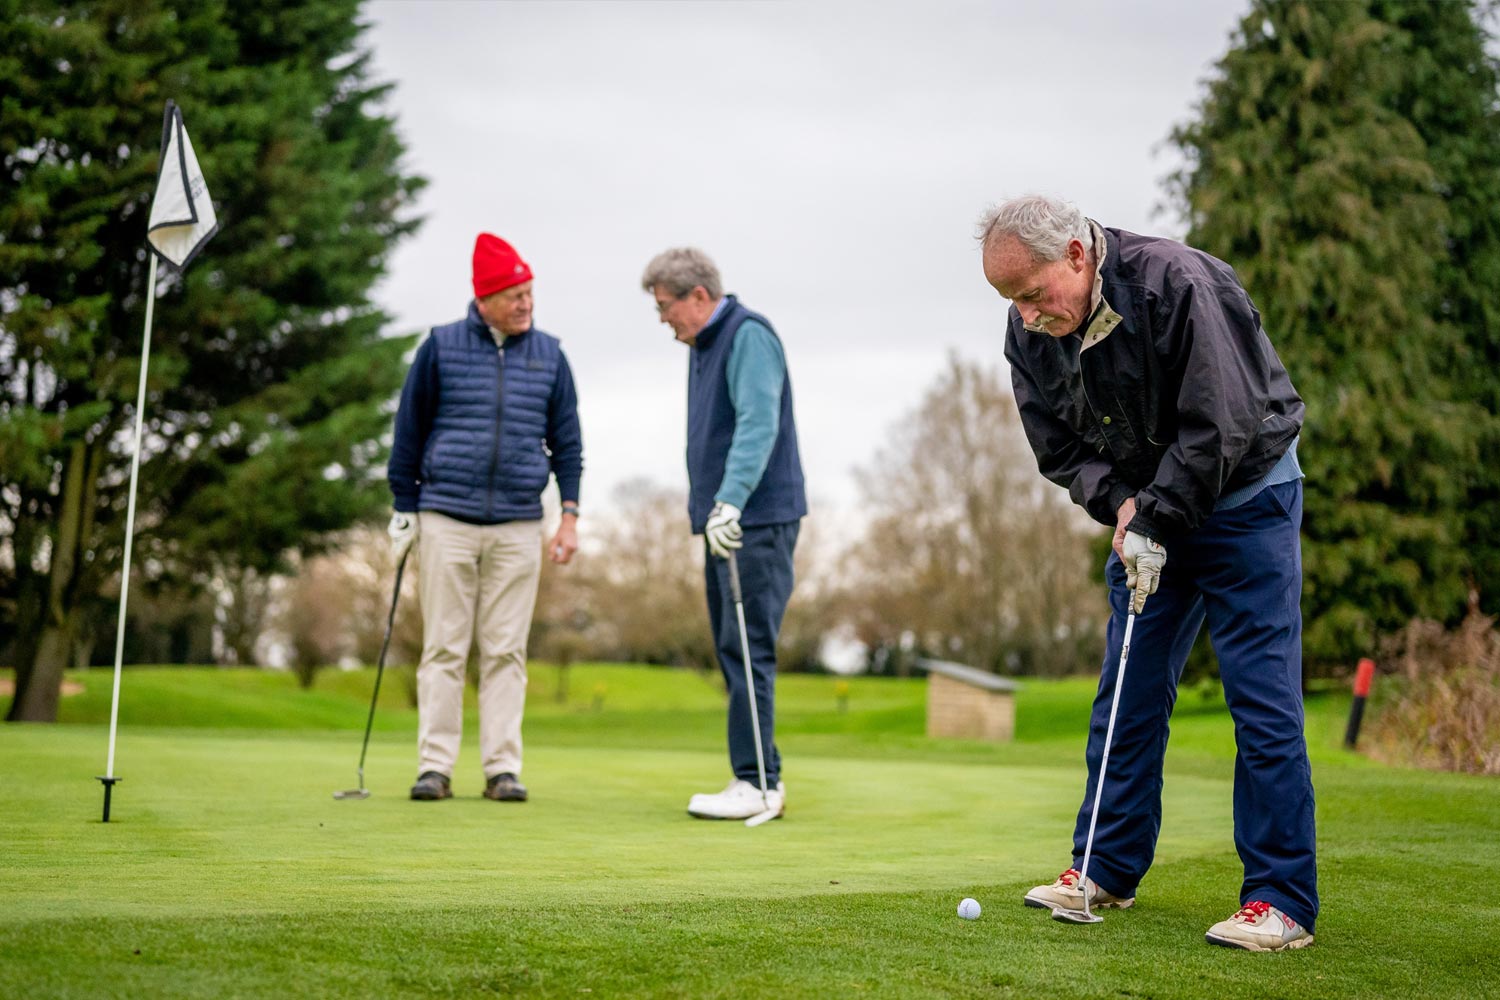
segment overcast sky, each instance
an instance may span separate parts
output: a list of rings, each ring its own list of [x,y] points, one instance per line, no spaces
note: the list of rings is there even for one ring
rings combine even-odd
[[[396,318],[393,332],[410,332],[460,318],[468,303],[472,240],[483,229],[511,241],[535,270],[536,326],[560,337],[577,377],[585,442],[584,510],[605,510],[614,486],[635,475],[686,487],[683,463],[687,350],[660,323],[638,280],[648,259],[667,246],[698,245],[718,261],[727,289],[770,318],[786,346],[809,494],[825,510],[847,509],[858,499],[851,469],[870,462],[889,428],[914,409],[950,354],[1002,367],[1005,303],[983,282],[972,229],[988,203],[1034,191],[1068,197],[1103,224],[1179,237],[1176,217],[1162,214],[1163,179],[1179,162],[1164,140],[1194,110],[1205,77],[1247,5],[1243,0],[930,3],[668,2],[387,2],[365,7],[376,78],[397,84],[389,105],[409,149],[405,167],[430,181],[418,204],[425,225],[396,251],[376,300]]]

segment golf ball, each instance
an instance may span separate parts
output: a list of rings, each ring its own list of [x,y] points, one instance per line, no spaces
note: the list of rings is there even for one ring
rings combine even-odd
[[[957,913],[959,917],[969,920],[973,920],[978,919],[981,913],[981,906],[974,898],[965,898],[958,904]]]

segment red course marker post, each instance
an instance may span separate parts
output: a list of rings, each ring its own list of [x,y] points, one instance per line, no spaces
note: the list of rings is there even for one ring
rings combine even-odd
[[[1354,696],[1344,742],[1347,749],[1353,749],[1356,745],[1364,708],[1374,675],[1375,663],[1371,658],[1362,658],[1359,662],[1355,677],[1354,688]]]

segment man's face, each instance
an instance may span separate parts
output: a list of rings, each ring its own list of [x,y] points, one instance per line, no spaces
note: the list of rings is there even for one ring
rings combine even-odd
[[[478,311],[487,324],[509,337],[523,333],[531,328],[533,303],[532,282],[528,281],[499,291],[476,301]]]
[[[683,296],[673,296],[664,285],[657,284],[652,290],[660,320],[672,329],[676,340],[689,345],[694,343],[699,332],[707,325],[717,303],[702,286],[697,286]]]
[[[1079,329],[1090,313],[1095,268],[1088,261],[1086,252],[1080,240],[1070,240],[1062,260],[1041,262],[1034,260],[1028,250],[1013,236],[1000,236],[986,248],[983,255],[983,267],[986,279],[1004,297],[1010,300],[1018,309],[1028,331],[1063,337]]]

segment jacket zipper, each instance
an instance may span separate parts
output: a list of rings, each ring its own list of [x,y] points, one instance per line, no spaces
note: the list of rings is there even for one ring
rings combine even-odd
[[[496,345],[498,361],[497,374],[497,395],[494,445],[487,480],[487,492],[486,517],[493,517],[494,483],[501,446],[503,423],[503,407],[504,393],[503,382],[505,366],[505,352],[502,345]]]

